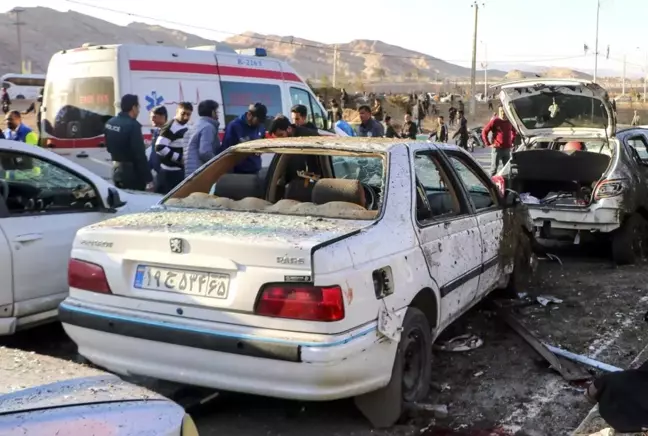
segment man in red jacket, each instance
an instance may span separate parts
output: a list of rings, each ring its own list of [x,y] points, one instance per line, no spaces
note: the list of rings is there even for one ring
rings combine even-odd
[[[498,117],[495,117],[486,124],[482,132],[482,139],[486,145],[492,147],[491,156],[491,164],[490,171],[492,176],[496,175],[500,161],[503,167],[507,164],[511,157],[511,151],[516,133],[511,122],[507,119],[502,107],[498,108]],[[492,132],[493,143],[489,143],[489,135]]]

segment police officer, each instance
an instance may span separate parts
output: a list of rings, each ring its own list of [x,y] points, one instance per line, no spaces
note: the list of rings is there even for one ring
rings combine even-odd
[[[111,156],[113,163],[113,181],[118,188],[144,191],[153,189],[152,176],[145,152],[145,146],[140,123],[136,120],[140,111],[139,101],[137,95],[127,94],[121,98],[121,112],[116,116],[110,119],[105,125],[105,135],[106,147]]]

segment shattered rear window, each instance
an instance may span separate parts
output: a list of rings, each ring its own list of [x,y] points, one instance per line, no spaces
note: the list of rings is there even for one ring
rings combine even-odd
[[[518,97],[511,103],[516,114],[526,128],[531,129],[560,128],[607,128],[609,121],[607,112],[601,101],[591,97],[547,92],[526,97]]]
[[[271,149],[274,154],[272,163],[257,174],[240,174],[235,172],[258,158],[257,154],[239,150],[233,150],[219,157],[191,177],[165,199],[162,204],[173,208],[210,209],[323,217],[332,218],[373,220],[378,218],[382,212],[387,174],[387,155],[378,153],[331,152],[331,150],[319,150]]]

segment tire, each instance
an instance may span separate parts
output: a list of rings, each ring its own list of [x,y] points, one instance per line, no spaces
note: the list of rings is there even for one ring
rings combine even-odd
[[[406,311],[398,352],[396,357],[402,359],[402,402],[409,403],[420,401],[426,398],[428,393],[431,375],[432,347],[432,337],[431,330],[426,316],[419,308],[411,307]]]
[[[635,213],[626,218],[621,227],[613,232],[611,244],[612,260],[618,265],[626,265],[633,264],[642,257],[647,247],[646,242],[647,233],[646,229],[647,225],[646,221],[639,213]]]

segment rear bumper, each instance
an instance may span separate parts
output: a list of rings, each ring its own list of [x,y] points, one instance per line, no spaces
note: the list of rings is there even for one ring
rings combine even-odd
[[[309,401],[330,400],[354,396],[378,389],[386,385],[390,379],[397,343],[383,339],[378,335],[374,323],[338,336],[328,336],[321,341],[301,343],[295,341],[255,336],[255,329],[249,327],[244,334],[224,333],[217,323],[209,323],[209,328],[196,328],[181,319],[170,321],[166,317],[147,314],[145,319],[141,313],[121,309],[92,306],[69,299],[59,307],[59,316],[67,333],[79,347],[79,353],[94,363],[116,373],[148,376],[180,383],[253,394]]]
[[[552,229],[595,232],[607,233],[617,229],[621,226],[620,213],[620,209],[616,208],[591,207],[579,209],[574,208],[568,209],[549,208],[540,206],[528,205],[529,213],[535,227],[542,228],[547,225]]]

